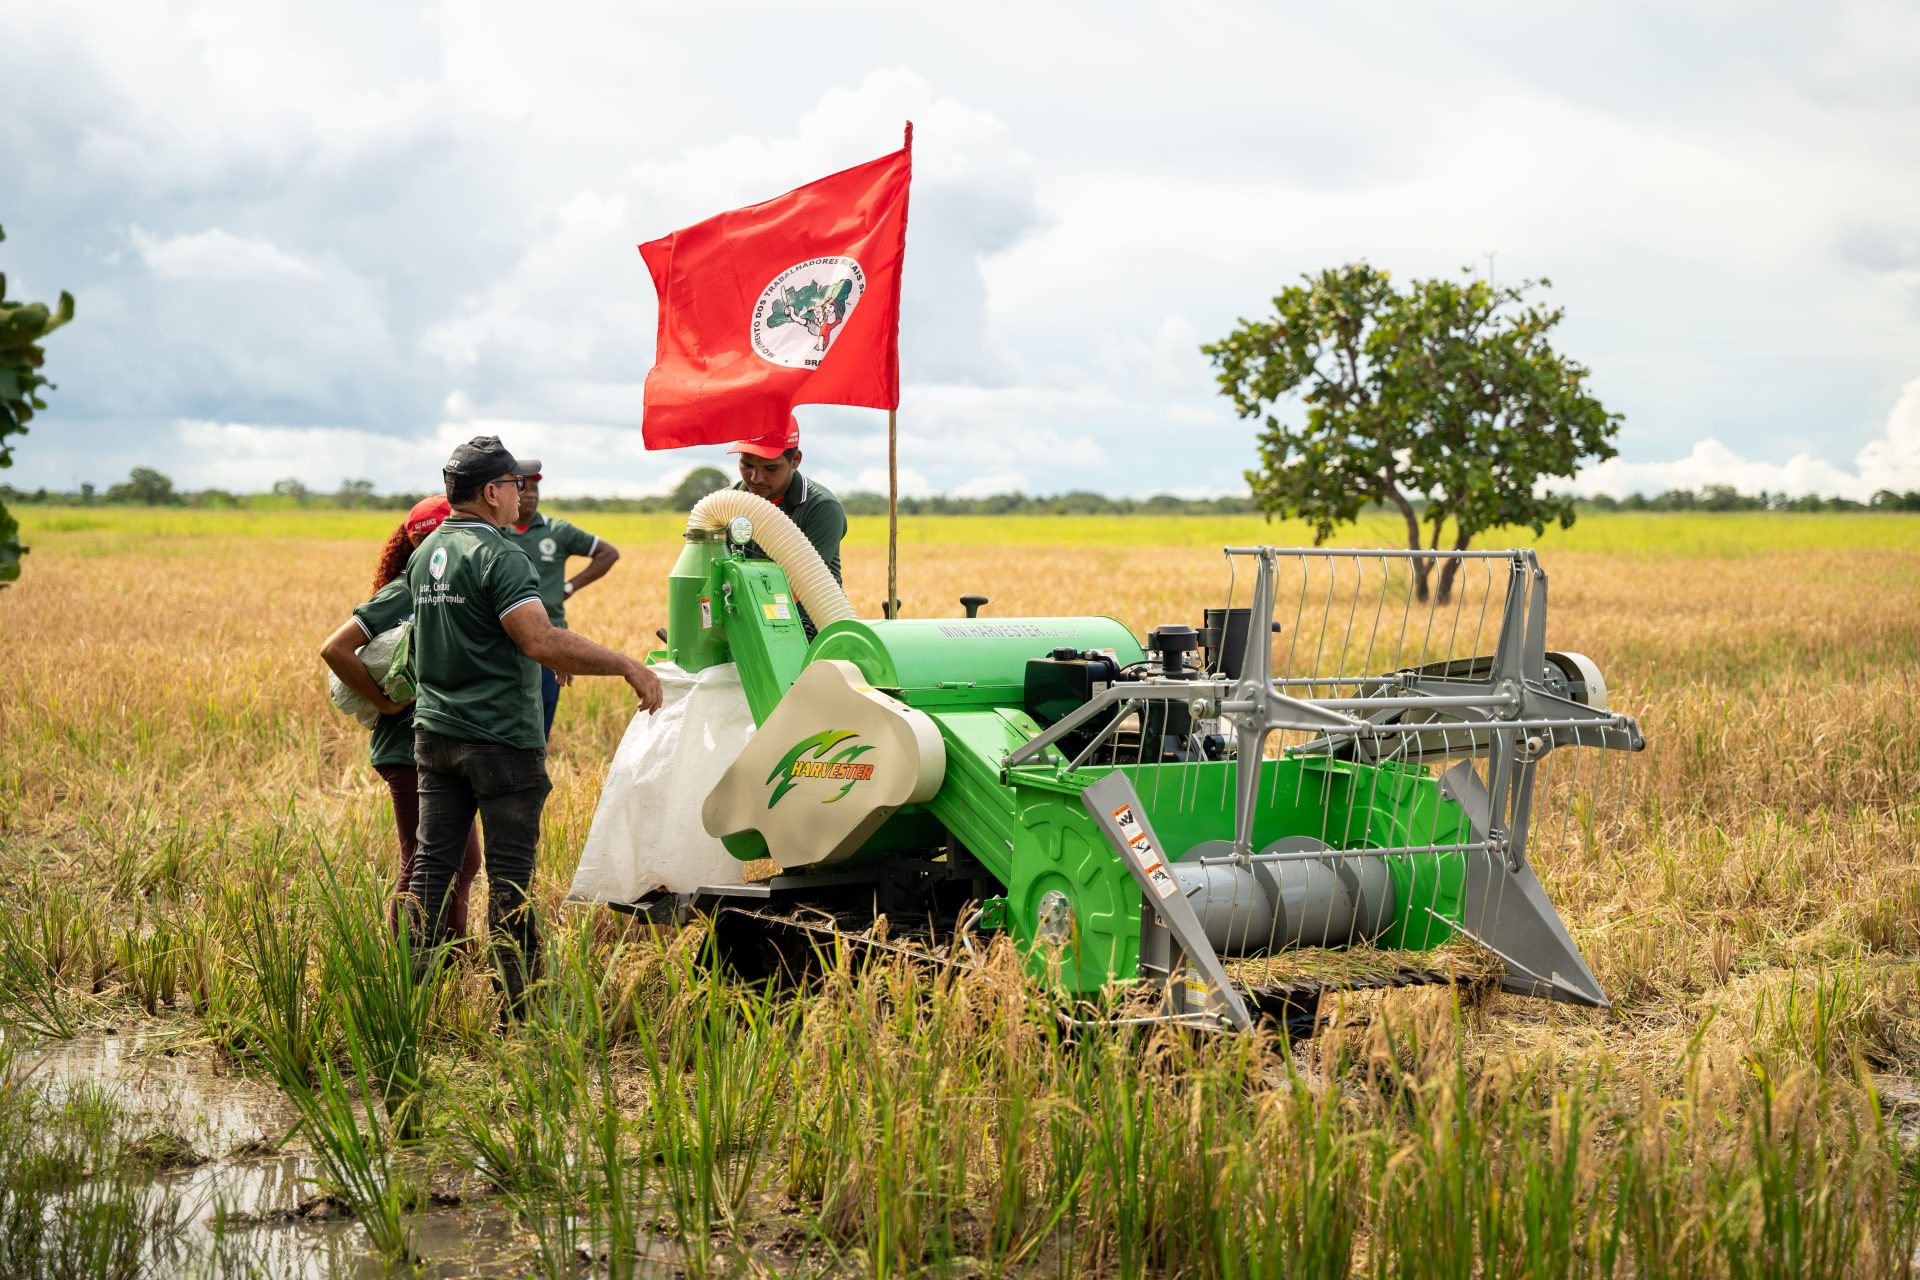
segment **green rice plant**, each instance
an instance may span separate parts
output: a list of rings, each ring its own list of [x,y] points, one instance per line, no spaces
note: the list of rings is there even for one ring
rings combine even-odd
[[[1340,1097],[1332,1090],[1316,1094],[1299,1074],[1291,1074],[1285,1083],[1264,1098],[1245,1141],[1229,1143],[1228,1175],[1218,1197],[1234,1209],[1212,1251],[1217,1274],[1225,1280],[1253,1280],[1265,1276],[1343,1277],[1352,1273],[1355,1241],[1365,1212],[1366,1190],[1355,1137],[1350,1133]]]
[[[1103,1041],[1088,1045],[1080,1055],[1081,1072],[1073,1084],[1084,1101],[1082,1119],[1092,1130],[1088,1153],[1088,1232],[1083,1257],[1090,1267],[1110,1268],[1126,1278],[1144,1275],[1149,1259],[1164,1250],[1164,1241],[1155,1240],[1154,1229],[1162,1216],[1159,1198],[1165,1188],[1149,1175],[1157,1144],[1165,1140],[1161,1093],[1148,1072],[1131,1070],[1132,1060],[1124,1041]]]
[[[42,886],[37,875],[27,887],[27,898],[33,905],[34,923],[38,932],[37,950],[53,981],[63,983],[79,959],[87,923],[79,895],[60,885]]]
[[[1573,1089],[1554,1099],[1545,1116],[1526,1115],[1522,1101],[1514,1100],[1506,1110],[1499,1174],[1502,1198],[1509,1211],[1501,1217],[1508,1257],[1506,1275],[1556,1277],[1579,1275],[1588,1269],[1591,1184],[1584,1167],[1588,1148],[1589,1103],[1584,1083],[1577,1082]]]
[[[1735,1280],[1822,1280],[1859,1274],[1865,1261],[1886,1237],[1911,1236],[1911,1223],[1902,1233],[1900,1197],[1894,1174],[1880,1158],[1883,1151],[1880,1135],[1863,1131],[1860,1117],[1844,1106],[1833,1116],[1821,1085],[1798,1097],[1787,1097],[1763,1076],[1756,1084],[1758,1096],[1745,1121],[1744,1142],[1729,1156],[1719,1230],[1727,1274]],[[1878,1127],[1879,1115],[1870,1113],[1866,1124]],[[1912,1264],[1912,1257],[1888,1259],[1881,1260]]]
[[[218,1025],[234,1001],[234,973],[223,946],[204,918],[185,924],[180,939],[181,981],[190,1009],[206,1023]]]
[[[608,1280],[631,1280],[640,1273],[643,1258],[639,1246],[653,1162],[636,1157],[630,1126],[618,1106],[614,1073],[610,1065],[601,1066],[591,1106],[582,1118],[586,1154],[596,1176],[589,1184],[588,1207],[594,1235],[605,1246]]]
[[[492,1039],[483,1053],[483,1084],[451,1089],[441,1130],[453,1160],[504,1192],[509,1207],[535,1238],[537,1265],[543,1275],[574,1275],[583,1249],[603,1250],[610,1277],[634,1275],[651,1162],[638,1159],[632,1129],[618,1104],[618,1081],[609,1049],[610,1029],[599,995],[605,958],[596,953],[585,931],[562,931],[549,939],[545,978],[532,992],[528,1017],[507,1040]]]
[[[1808,974],[1792,970],[1784,994],[1775,989],[1764,990],[1754,1009],[1755,1039],[1763,1050],[1784,1051],[1810,1063],[1821,1076],[1833,1071],[1849,1072],[1852,1049],[1871,1038],[1872,993],[1864,982],[1858,959],[1844,965],[1825,967]]]
[[[1371,1136],[1371,1200],[1382,1209],[1372,1220],[1371,1264],[1375,1277],[1408,1280],[1426,1276],[1469,1277],[1477,1274],[1481,1242],[1497,1237],[1497,1228],[1487,1221],[1503,1191],[1492,1163],[1493,1139],[1475,1102],[1463,1062],[1453,1072],[1427,1083],[1401,1075],[1395,1081],[1405,1113],[1401,1123],[1378,1126]]]
[[[559,1036],[525,1034],[496,1044],[483,1059],[483,1082],[477,1087],[450,1087],[445,1104],[443,1131],[452,1141],[451,1158],[518,1203],[577,1205],[586,1190],[577,1149],[577,1121],[585,1084],[573,1045]]]
[[[322,875],[322,975],[338,1027],[379,1092],[394,1137],[405,1143],[421,1135],[423,1095],[427,1084],[425,1040],[444,952],[436,950],[417,971],[408,930],[388,928],[385,893],[363,873],[344,885],[328,861]]]
[[[131,882],[147,900],[177,899],[188,889],[204,861],[206,849],[219,838],[211,833],[202,834],[193,824],[191,815],[182,813],[155,845],[140,855],[131,872]]]
[[[40,1037],[72,1038],[78,1026],[68,999],[39,948],[36,937],[39,913],[45,908],[43,903],[30,902],[24,912],[0,911],[0,1027],[10,1026]]]
[[[290,1081],[311,1080],[328,1048],[332,1017],[332,1003],[311,998],[308,984],[314,928],[297,899],[288,899],[282,912],[263,887],[246,891],[238,908],[241,952],[252,987],[238,1021],[235,1049],[260,1059],[285,1089]]]
[[[180,988],[183,969],[183,950],[179,936],[164,918],[158,918],[150,929],[143,929],[138,922],[121,932],[115,944],[116,965],[130,993],[149,1016],[155,1016],[165,1009],[170,1009]]]
[[[330,1060],[322,1060],[310,1076],[298,1070],[298,1063],[277,1057],[269,1059],[276,1081],[297,1109],[300,1129],[313,1149],[330,1188],[346,1202],[377,1252],[390,1263],[409,1265],[419,1260],[413,1248],[410,1214],[425,1199],[421,1188],[394,1157],[400,1140],[387,1120],[374,1067],[360,1038],[349,1036],[346,1041],[347,1073]]]
[[[1678,1151],[1658,1114],[1637,1116],[1624,1126],[1604,1173],[1602,1200],[1612,1202],[1596,1241],[1596,1266],[1603,1276],[1656,1266],[1676,1280],[1689,1280],[1708,1273],[1710,1248],[1693,1213],[1697,1202],[1686,1168],[1673,1159]]]
[[[642,1266],[639,1244],[653,1161],[638,1158],[631,1126],[620,1108],[614,1056],[615,1018],[625,1015],[627,999],[609,985],[609,975],[620,972],[624,944],[616,944],[608,956],[598,953],[591,929],[577,929],[558,935],[548,950],[546,979],[536,994],[531,1029],[558,1039],[571,1050],[569,1070],[577,1086],[577,1151],[584,1176],[587,1230],[590,1241],[603,1249],[609,1280],[631,1280]]]
[[[978,1247],[982,1270],[991,1275],[1018,1274],[1066,1224],[1074,1223],[1087,1175],[1084,1157],[1059,1168],[1049,1157],[1048,1137],[1054,1115],[1079,1116],[1055,1094],[1053,1076],[1064,1049],[1057,1019],[1031,1015],[1032,1005],[1010,1014],[1003,1006],[991,1029],[994,1053],[982,1074],[984,1155],[992,1166],[991,1176],[980,1178],[982,1237]]]
[[[114,936],[110,925],[105,919],[90,919],[83,924],[77,939],[77,971],[86,975],[88,994],[99,996],[118,976],[117,961],[114,954]]]
[[[701,972],[684,956],[668,975],[690,999],[686,1023],[664,1027],[647,1020],[637,1026],[642,1062],[649,1076],[650,1154],[690,1267],[703,1275],[712,1267],[711,1234],[715,1224],[738,1224],[759,1182],[768,1147],[778,1142],[790,1110],[779,1086],[787,1078],[796,1013],[794,1002],[780,1002],[769,987],[737,989],[715,971]]]

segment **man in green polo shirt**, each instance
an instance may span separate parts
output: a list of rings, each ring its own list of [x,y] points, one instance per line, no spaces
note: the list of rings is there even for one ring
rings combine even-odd
[[[526,987],[538,974],[540,938],[529,895],[542,812],[549,790],[538,676],[541,665],[569,675],[619,675],[627,681],[649,713],[660,707],[660,682],[641,662],[550,625],[532,563],[501,532],[518,513],[519,465],[496,437],[478,437],[456,449],[442,473],[452,514],[414,550],[405,575],[414,602],[415,741],[421,825],[408,905],[413,942],[424,963],[442,933],[466,833],[477,811],[482,823],[497,978],[506,996],[508,1016],[523,1016]]]
[[[842,582],[840,546],[847,530],[847,519],[841,502],[817,481],[802,476],[798,470],[802,457],[797,419],[791,416],[787,430],[756,439],[736,441],[727,451],[739,456],[740,483],[734,486],[770,501],[795,523],[818,552],[836,582]],[[769,559],[757,542],[750,542],[744,550],[749,558]],[[812,639],[816,629],[803,608],[799,612],[807,638]]]
[[[539,512],[541,463],[538,459],[521,458],[519,505],[515,523],[503,530],[508,540],[521,548],[533,563],[542,597],[552,626],[566,629],[565,604],[576,592],[605,575],[620,555],[612,544],[563,519],[552,519]],[[560,688],[571,680],[544,666],[540,669],[544,736],[550,738]],[[571,556],[586,556],[589,562],[571,579],[566,574],[566,561]]]

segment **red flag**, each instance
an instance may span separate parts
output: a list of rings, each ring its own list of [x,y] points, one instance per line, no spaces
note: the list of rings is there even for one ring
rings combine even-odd
[[[795,404],[828,403],[878,408],[898,407],[898,313],[911,162],[911,124],[902,150],[809,184],[775,199],[722,214],[639,247],[660,296],[656,361],[645,382],[643,436],[649,450],[763,437],[784,430]]]

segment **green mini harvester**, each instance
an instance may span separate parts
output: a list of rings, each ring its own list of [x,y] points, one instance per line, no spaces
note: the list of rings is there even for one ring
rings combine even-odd
[[[967,617],[859,620],[775,507],[731,491],[700,504],[671,577],[663,660],[689,672],[733,662],[757,729],[701,802],[705,829],[741,861],[772,857],[779,870],[765,881],[704,885],[621,906],[661,919],[708,914],[730,958],[747,968],[792,955],[791,937],[823,929],[865,936],[883,915],[892,940],[944,946],[959,932],[1006,931],[1046,979],[1079,999],[1145,980],[1165,992],[1157,1018],[1246,1029],[1264,1011],[1299,1015],[1303,986],[1267,987],[1238,975],[1248,959],[1296,949],[1357,947],[1418,954],[1460,937],[1499,960],[1504,989],[1604,1007],[1608,1002],[1527,863],[1539,765],[1558,746],[1642,749],[1636,722],[1608,710],[1604,683],[1591,661],[1545,649],[1546,578],[1531,550],[1432,553],[1227,547],[1228,599],[1197,627],[1159,626],[1143,642],[1111,617],[976,617],[982,597],[963,597]],[[1414,608],[1415,583],[1451,561],[1452,606]],[[1394,983],[1446,978],[1402,966]],[[754,537],[777,559],[748,558],[742,547]],[[810,641],[795,598],[820,626]]]

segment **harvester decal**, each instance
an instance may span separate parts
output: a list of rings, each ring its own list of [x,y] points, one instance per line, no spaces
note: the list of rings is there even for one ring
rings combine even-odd
[[[771,809],[800,781],[810,779],[845,780],[845,785],[833,795],[822,799],[822,803],[831,803],[844,797],[856,783],[870,780],[874,773],[874,764],[852,762],[872,749],[872,744],[856,744],[827,757],[825,753],[841,743],[859,736],[857,732],[845,730],[823,730],[804,739],[792,747],[765,780],[770,784],[776,784],[766,806]]]

